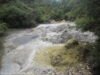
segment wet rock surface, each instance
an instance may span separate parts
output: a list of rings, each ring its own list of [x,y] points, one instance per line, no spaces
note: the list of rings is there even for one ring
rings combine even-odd
[[[97,38],[93,33],[88,31],[89,32],[82,32],[81,30],[77,30],[75,27],[75,23],[71,22],[67,22],[67,23],[54,24],[48,25],[50,24],[44,25],[44,24],[37,27],[37,28],[35,29],[40,31],[40,34],[38,35],[40,35],[42,40],[51,42],[56,44],[59,43],[65,43],[67,39],[68,40],[71,39],[75,39],[79,41],[90,42],[91,43],[95,42],[95,41]]]
[[[40,50],[46,47],[57,46],[62,46],[65,41],[68,40],[72,38],[82,41],[89,42],[95,42],[95,41],[97,37],[91,32],[82,32],[79,30],[77,30],[73,27],[76,25],[72,22],[66,22],[68,23],[51,24],[42,24],[40,25],[35,28],[19,31],[17,31],[13,33],[8,35],[5,40],[4,47],[5,45],[5,50],[4,55],[2,59],[2,64],[0,70],[0,75],[32,75],[90,75],[89,72],[77,72],[76,69],[70,71],[68,70],[63,71],[65,72],[59,71],[58,71],[51,66],[47,65],[44,65],[39,62],[36,61],[34,56],[38,50]],[[80,68],[77,69],[80,70]],[[47,52],[46,54],[48,54]]]

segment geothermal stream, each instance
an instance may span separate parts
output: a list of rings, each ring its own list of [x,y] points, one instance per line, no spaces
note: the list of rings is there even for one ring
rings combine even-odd
[[[0,75],[59,75],[57,74],[53,74],[54,70],[52,66],[44,65],[42,65],[35,61],[34,56],[37,50],[40,50],[46,47],[48,47],[58,45],[62,45],[68,40],[72,38],[76,39],[80,41],[88,42],[93,43],[97,38],[93,33],[88,31],[89,32],[83,32],[80,30],[76,30],[75,25],[75,23],[71,22],[64,22],[66,23],[52,24],[41,24],[35,28],[29,29],[24,30],[20,31],[13,32],[6,37],[5,39],[4,48],[5,46],[4,52],[5,50],[2,60],[2,62],[0,70]],[[66,74],[59,74],[62,75],[68,75]]]

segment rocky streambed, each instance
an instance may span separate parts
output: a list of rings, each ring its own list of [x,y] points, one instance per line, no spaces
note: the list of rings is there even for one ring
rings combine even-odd
[[[97,38],[93,33],[88,31],[89,32],[82,32],[81,30],[77,30],[75,27],[75,23],[71,22],[63,22],[65,23],[51,24],[41,24],[35,28],[28,29],[14,32],[10,33],[6,38],[5,36],[4,50],[4,54],[2,58],[1,66],[0,71],[0,75],[90,75],[92,74],[88,71],[90,70],[84,69],[87,67],[86,64],[77,64],[81,66],[72,67],[70,70],[63,70],[65,71],[57,70],[51,65],[47,64],[43,64],[42,61],[37,61],[37,59],[36,55],[38,55],[37,51],[42,51],[40,50],[48,47],[59,46],[63,46],[66,41],[70,39],[75,39],[79,41],[85,42],[94,43]],[[48,51],[47,53],[45,49],[44,55],[45,57],[45,54],[48,55]]]

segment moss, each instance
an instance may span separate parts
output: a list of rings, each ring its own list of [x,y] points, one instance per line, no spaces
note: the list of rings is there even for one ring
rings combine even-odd
[[[37,61],[41,61],[42,63],[50,65],[51,64],[51,58],[52,58],[52,56],[55,56],[58,55],[58,54],[63,52],[62,50],[63,50],[63,47],[62,46],[49,47],[42,50],[37,51],[36,55]],[[61,49],[62,49],[62,50]]]
[[[78,45],[79,45],[78,41],[74,39],[72,39],[68,40],[65,44],[65,47],[68,48],[74,47]]]
[[[68,68],[72,66],[74,66],[78,64],[83,63],[83,60],[82,60],[84,56],[86,56],[88,48],[86,43],[78,43],[78,41],[71,39],[73,40],[69,40],[64,46],[59,46],[49,47],[42,50],[39,50],[36,55],[36,59],[37,61],[42,63],[45,64],[50,65],[56,68],[57,69],[61,69]],[[67,45],[67,49],[66,47]]]

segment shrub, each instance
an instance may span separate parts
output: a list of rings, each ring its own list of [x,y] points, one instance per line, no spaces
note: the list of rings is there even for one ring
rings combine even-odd
[[[9,24],[9,26],[7,27],[14,28],[18,28],[21,27],[19,28],[24,27],[30,27],[31,25],[31,21],[30,23],[31,19],[30,21],[29,19],[25,13],[24,11],[19,8],[15,7],[7,8],[10,9],[3,12],[6,13],[2,15],[4,16],[1,17],[3,21]]]
[[[7,24],[5,23],[0,23],[0,35],[4,33],[5,33],[5,32],[7,29]]]
[[[81,18],[77,18],[75,22],[76,22],[77,26],[77,28],[83,28],[81,29],[85,30],[92,29],[90,28],[94,26],[90,24],[93,24],[94,20],[95,19],[87,17],[83,17]]]
[[[12,5],[13,4],[6,4],[1,7],[0,8],[1,9],[0,12],[0,20],[10,25],[7,26],[10,28],[24,28],[33,26],[32,21],[33,20],[32,17],[29,16],[29,15],[31,11],[31,9],[26,6],[24,6],[26,5],[20,2],[16,2],[16,3]]]
[[[55,9],[57,10],[52,10],[51,15],[51,19],[58,20],[63,20],[64,18],[64,11],[60,9]]]
[[[40,18],[41,22],[45,22],[49,21],[50,17],[49,15],[42,15]]]

